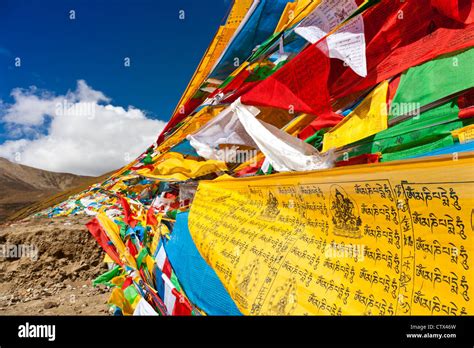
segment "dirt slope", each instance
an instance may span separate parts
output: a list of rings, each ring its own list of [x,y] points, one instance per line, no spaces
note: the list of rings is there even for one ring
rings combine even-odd
[[[108,314],[106,302],[109,291],[104,288],[93,288],[91,283],[94,278],[106,271],[106,265],[102,262],[104,254],[84,225],[91,218],[86,216],[48,219],[44,218],[33,218],[7,225],[0,225],[0,246],[5,245],[27,246],[22,248],[24,255],[14,255],[10,252],[6,257],[0,257],[0,315],[104,315]],[[39,251],[35,255],[34,250]]]
[[[80,192],[92,185],[106,179],[112,173],[107,173],[100,177],[83,177],[65,173],[53,173],[13,163],[0,158],[0,315],[108,315],[106,301],[109,295],[109,290],[103,287],[96,288],[92,287],[92,280],[107,270],[102,260],[104,253],[84,226],[92,218],[88,216],[74,216],[52,219],[31,217],[36,213],[63,201],[72,195]],[[6,248],[13,245],[27,254],[19,255],[5,254]]]

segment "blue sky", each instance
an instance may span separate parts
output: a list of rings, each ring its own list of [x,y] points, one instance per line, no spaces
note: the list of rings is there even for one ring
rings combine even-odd
[[[171,115],[201,58],[231,6],[231,0],[57,0],[0,0],[0,99],[0,156],[39,168],[93,175],[119,167],[150,145]],[[81,120],[54,118],[47,114],[53,103],[67,96],[75,98],[76,102],[85,101],[84,95],[98,105],[99,114],[95,123],[90,119]],[[78,128],[77,137],[85,138],[73,144],[74,133],[68,133],[67,127]],[[99,156],[90,157],[93,148],[103,152]],[[67,155],[59,153],[58,147],[69,148]],[[131,67],[124,67],[125,57],[130,57]],[[121,149],[112,154],[104,149],[113,147]],[[14,67],[17,56],[21,59],[21,67]],[[117,127],[106,135],[106,129],[110,125]],[[70,10],[75,10],[75,20],[70,19]],[[129,133],[144,133],[132,139]],[[184,20],[178,18],[182,9],[185,16]],[[70,164],[72,156],[77,158],[76,163]],[[106,155],[115,159],[108,161],[104,159]],[[76,152],[74,148],[83,148],[82,152]]]
[[[0,5],[0,61],[0,100],[11,103],[10,91],[17,87],[26,88],[32,85],[59,94],[75,88],[76,80],[83,79],[89,85],[112,99],[112,104],[126,106],[131,105],[146,111],[151,117],[167,120],[172,112],[198,63],[230,6],[230,0],[174,0],[170,1],[154,0],[49,0],[43,1],[27,0],[1,0]],[[14,68],[14,57],[21,57],[22,68]],[[130,57],[132,65],[128,68],[123,67],[124,57]],[[68,14],[71,9],[76,11],[76,20],[70,20]],[[179,10],[185,10],[185,20],[179,20]],[[5,133],[1,131],[0,144],[5,138]]]

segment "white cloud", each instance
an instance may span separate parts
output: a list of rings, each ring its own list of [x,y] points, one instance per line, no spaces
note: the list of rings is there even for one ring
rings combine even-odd
[[[13,104],[2,105],[0,119],[14,136],[35,134],[33,139],[10,140],[0,145],[0,156],[34,167],[57,172],[67,172],[84,175],[98,175],[118,168],[131,161],[155,141],[165,122],[148,118],[144,112],[131,106],[127,108],[111,105],[110,100],[102,92],[91,89],[84,81],[79,80],[75,91],[69,91],[66,95],[56,96],[48,92],[40,91],[33,87],[27,90],[19,89],[12,90]]]

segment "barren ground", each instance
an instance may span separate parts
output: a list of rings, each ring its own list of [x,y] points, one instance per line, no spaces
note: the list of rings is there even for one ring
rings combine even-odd
[[[92,287],[92,280],[99,275],[107,270],[105,265],[102,261],[104,254],[85,226],[91,218],[87,216],[47,219],[49,218],[31,218],[10,224],[0,225],[0,247],[6,245],[26,245],[30,253],[19,257],[10,253],[7,257],[2,257],[0,248],[0,315],[108,315],[108,308],[106,303],[109,291],[104,287]],[[36,260],[32,251],[36,248],[38,252]]]

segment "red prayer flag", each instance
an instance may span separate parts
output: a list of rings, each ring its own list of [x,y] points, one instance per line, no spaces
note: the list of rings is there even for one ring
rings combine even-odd
[[[133,257],[136,257],[138,253],[138,251],[135,246],[131,240],[132,239],[128,239],[126,242],[126,245],[130,253]]]
[[[132,277],[127,277],[122,285],[122,290],[125,290],[127,287],[132,285],[133,281]]]
[[[432,0],[432,4],[438,11],[444,15],[461,23],[470,24],[474,22],[474,5],[472,0],[457,0],[459,1],[451,0]]]
[[[165,134],[182,121],[196,109],[203,101],[202,99],[192,98],[183,106],[179,108],[178,112],[174,115],[172,117],[165,127],[162,131],[157,140],[157,144],[160,144],[165,138]]]
[[[256,174],[261,167],[264,161],[264,159],[262,159],[257,162],[257,163],[252,164],[247,167],[244,168],[238,172],[236,174],[237,177],[241,177],[247,175],[251,175]]]
[[[134,217],[128,202],[123,196],[119,196],[121,206],[122,206],[124,214],[124,221],[129,225],[132,227],[135,227],[137,222],[134,218]]]
[[[474,117],[474,88],[472,88],[460,96],[459,97],[458,99],[459,113],[458,117],[462,119],[465,118],[469,118]]]
[[[434,0],[405,0],[404,2],[396,1],[383,2],[369,9],[363,15],[366,46],[367,68],[368,73],[366,77],[362,78],[337,60],[331,60],[330,90],[332,99],[337,99],[369,88],[412,67],[444,54],[473,46],[474,42],[474,24],[466,25],[452,19],[442,13],[430,2]],[[467,3],[461,0],[455,1],[449,0],[465,7]]]
[[[190,304],[186,298],[174,288],[172,289],[172,293],[176,298],[175,304],[174,306],[172,315],[175,316],[188,316],[192,315],[192,308]]]
[[[98,243],[103,249],[112,259],[116,263],[122,266],[124,266],[120,259],[119,255],[116,249],[113,245],[103,229],[102,228],[98,220],[95,218],[85,225]]]
[[[157,226],[158,222],[158,221],[155,216],[154,207],[150,207],[147,212],[146,224],[152,226]]]
[[[298,135],[298,138],[304,140],[313,135],[318,131],[324,128],[329,128],[333,127],[339,123],[344,117],[336,113],[332,113],[332,114],[325,117],[318,117],[301,131]]]
[[[329,74],[329,58],[322,50],[326,49],[326,42],[320,42],[317,47],[316,44],[308,47],[288,63],[264,80],[260,82],[253,88],[241,97],[242,103],[257,106],[267,106],[311,114],[317,115],[321,117],[332,113],[329,101],[329,93],[327,87],[327,78]]]
[[[367,164],[374,163],[378,163],[380,158],[380,154],[361,154],[363,155],[356,156],[349,159],[345,161],[344,160],[342,161],[336,162],[336,167],[350,166],[354,165]]]

